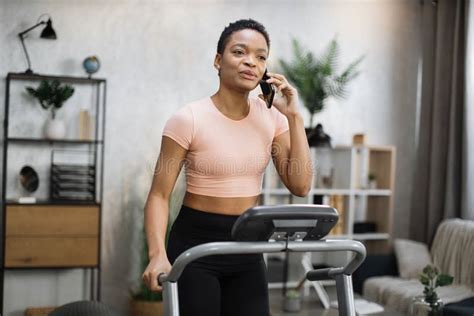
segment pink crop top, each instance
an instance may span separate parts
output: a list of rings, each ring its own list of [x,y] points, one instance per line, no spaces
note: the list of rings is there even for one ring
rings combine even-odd
[[[289,129],[287,118],[275,108],[268,109],[263,101],[258,98],[250,99],[250,113],[242,120],[232,120],[219,111],[212,101],[210,96],[186,105],[168,119],[163,131],[163,135],[171,138],[187,151],[185,169],[187,191],[195,194],[219,197],[236,197],[255,196],[260,194],[262,184],[263,174],[271,158],[271,146],[274,138]]]

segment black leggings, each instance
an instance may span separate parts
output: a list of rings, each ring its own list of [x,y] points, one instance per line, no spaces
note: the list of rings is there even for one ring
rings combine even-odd
[[[269,316],[268,287],[266,277],[266,269],[262,255],[258,254],[245,255],[217,255],[204,257],[193,262],[185,268],[178,282],[178,287],[180,311],[180,315],[185,316],[193,315],[218,316]],[[238,216],[215,214],[193,209],[183,205],[177,218],[172,227],[168,241],[167,252],[171,265],[183,251],[200,244],[217,241],[231,241],[231,228]]]

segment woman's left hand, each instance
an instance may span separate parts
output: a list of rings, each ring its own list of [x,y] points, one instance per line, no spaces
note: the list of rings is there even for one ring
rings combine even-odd
[[[297,91],[294,87],[290,85],[286,78],[280,74],[272,73],[268,72],[267,75],[271,78],[266,80],[267,82],[273,84],[275,88],[276,92],[274,99],[272,104],[285,116],[293,115],[298,113],[297,107],[298,99],[298,95]],[[263,94],[259,96],[263,99]]]

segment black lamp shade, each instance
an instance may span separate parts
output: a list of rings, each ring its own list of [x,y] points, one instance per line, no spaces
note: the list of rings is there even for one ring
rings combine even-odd
[[[40,37],[46,39],[56,39],[56,33],[52,27],[52,22],[50,18],[46,23],[47,24],[46,26],[41,33]]]

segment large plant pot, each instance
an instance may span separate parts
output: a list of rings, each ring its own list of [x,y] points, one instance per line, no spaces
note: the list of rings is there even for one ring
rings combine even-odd
[[[134,300],[131,300],[130,307],[130,316],[162,316],[164,315],[163,306],[163,302],[154,302]]]
[[[331,137],[327,134],[324,132],[323,127],[321,124],[317,124],[317,126],[313,128],[305,128],[306,136],[310,147],[332,147],[331,144]]]
[[[65,137],[66,131],[65,123],[61,120],[57,119],[49,119],[46,123],[44,128],[45,136],[46,138],[51,139],[62,139]]]
[[[310,147],[314,147],[315,145],[314,137],[315,135],[315,130],[314,128],[310,128],[306,127],[305,130],[306,135],[308,143]]]

